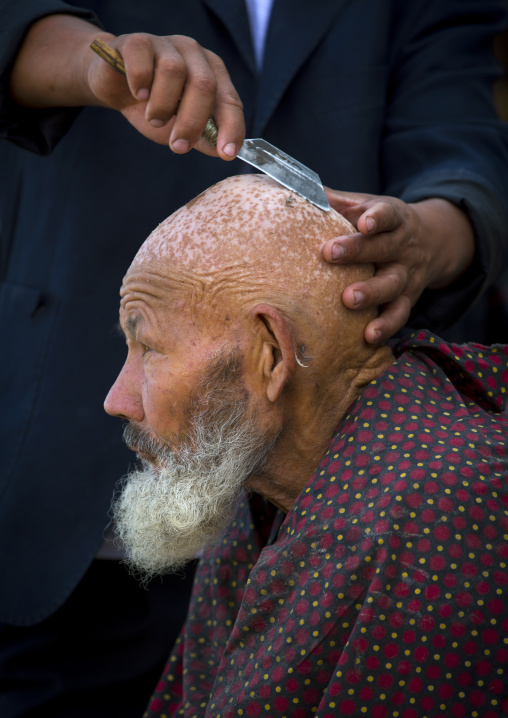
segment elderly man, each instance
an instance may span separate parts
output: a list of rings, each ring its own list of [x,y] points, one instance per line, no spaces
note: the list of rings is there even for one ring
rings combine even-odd
[[[206,191],[161,224],[141,247],[123,282],[120,319],[128,344],[128,360],[106,399],[106,411],[129,421],[124,436],[142,464],[130,474],[114,506],[115,521],[132,563],[145,577],[178,569],[204,549],[185,629],[150,706],[150,715],[220,716],[362,716],[411,718],[441,715],[495,717],[506,711],[508,552],[506,545],[506,419],[499,413],[508,376],[508,350],[449,346],[427,332],[409,335],[393,349],[365,344],[363,333],[372,313],[347,310],[337,299],[346,285],[371,273],[365,266],[333,267],[321,260],[321,242],[348,231],[346,220],[333,211],[324,213],[264,176],[232,177]]]

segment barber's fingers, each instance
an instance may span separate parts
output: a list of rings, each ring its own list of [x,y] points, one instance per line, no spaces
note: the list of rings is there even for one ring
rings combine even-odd
[[[411,275],[403,264],[391,263],[378,268],[374,276],[367,280],[354,283],[345,288],[342,294],[342,300],[347,307],[353,309],[365,309],[371,307],[381,307],[379,317],[369,323],[365,331],[365,339],[370,343],[379,343],[389,338],[405,325],[409,317],[411,309],[423,290],[425,284],[417,271]]]
[[[348,235],[343,235],[329,240],[322,246],[322,253],[323,257],[327,262],[341,264],[370,261],[365,258],[369,251],[372,240],[359,233]],[[376,254],[379,250],[379,238],[376,236]],[[380,258],[375,261],[384,261]]]
[[[172,129],[169,144],[174,152],[183,153],[191,149],[199,139],[216,102],[217,80],[203,48],[193,39],[181,36],[173,36],[171,40],[180,53],[181,65],[178,69],[178,78],[179,92],[181,97],[177,117]],[[161,75],[161,98],[165,87],[169,86],[175,78],[173,68],[166,67]]]
[[[146,119],[154,126],[163,126],[178,112],[184,115],[180,119],[182,143],[187,142],[185,147],[171,147],[175,151],[180,152],[187,151],[197,141],[215,101],[215,79],[201,48],[197,43],[189,38],[185,38],[185,42],[177,43],[175,38],[163,38],[165,42],[164,51],[155,55],[154,77],[146,110]],[[198,93],[201,104],[200,111],[196,112],[188,98],[195,98]],[[188,46],[193,43],[192,49]]]
[[[202,76],[189,74],[182,98],[174,124],[171,130],[170,145],[175,152],[186,152],[184,144],[180,142],[188,128],[192,126],[195,119],[199,117],[199,124],[195,125],[196,131],[190,141],[195,148],[209,155],[219,155],[222,159],[231,160],[235,158],[243,142],[245,135],[245,127],[242,103],[232,83],[228,72],[222,60],[217,55],[207,50],[203,50],[213,76],[214,86],[213,103],[204,119],[205,126],[209,116],[213,113],[218,129],[216,148],[211,147],[205,139],[201,138],[202,130],[201,123],[203,119],[203,101],[200,93],[207,88]],[[197,85],[192,84],[197,77]]]
[[[406,267],[401,264],[394,263],[385,265],[377,269],[376,273],[370,279],[352,284],[345,288],[342,294],[342,299],[345,305],[352,309],[361,309],[383,305],[393,302],[404,292],[412,299],[413,291],[408,290],[409,282],[409,277]],[[415,301],[418,295],[416,291]]]
[[[342,295],[343,304],[352,309],[362,309],[379,306],[381,310],[380,316],[370,322],[365,331],[366,342],[377,343],[386,340],[400,329],[409,318],[410,310],[430,281],[433,251],[419,213],[413,207],[396,198],[337,192],[329,189],[328,194],[331,205],[340,212],[356,226],[358,232],[329,239],[323,246],[322,253],[325,260],[334,264],[371,263],[376,267],[375,275],[370,279],[347,286]]]
[[[332,189],[328,187],[324,187],[325,191],[331,206],[338,211],[339,211],[338,207],[347,208],[351,208],[357,205],[375,198],[375,195],[366,193],[350,192]]]
[[[366,342],[372,344],[379,344],[391,337],[405,325],[409,317],[412,305],[411,300],[407,295],[401,294],[396,300],[385,306],[379,316],[368,324],[365,330],[364,335]]]
[[[140,33],[127,34],[117,38],[111,43],[117,51],[121,53],[125,67],[127,84],[133,98],[142,101],[148,101],[153,81],[155,62],[155,50],[154,43],[158,38],[151,35]]]
[[[175,114],[187,77],[187,63],[170,38],[156,36],[143,33],[134,33],[113,38],[109,43],[121,54],[125,70],[125,79],[100,58],[94,57],[95,66],[93,76],[94,91],[100,99],[108,98],[111,106],[126,113],[130,112],[137,124],[142,118],[156,130],[165,126]]]
[[[236,156],[245,138],[245,125],[243,105],[239,96],[235,89],[225,65],[221,58],[207,50],[208,59],[217,79],[216,103],[214,109],[215,120],[218,127],[217,148],[218,154],[222,159],[231,160]],[[199,149],[204,141],[200,140]]]
[[[370,235],[377,234],[381,232],[392,232],[401,226],[406,219],[407,206],[397,200],[376,201],[357,219],[357,227],[360,232],[366,235]]]
[[[213,155],[218,154],[224,159],[233,159],[244,140],[245,128],[242,104],[222,60],[216,55],[201,47],[194,39],[183,36],[161,37],[140,33],[117,37],[110,43],[122,54],[125,66],[127,83],[109,68],[100,68],[107,75],[105,85],[97,88],[97,96],[121,111],[138,130],[155,141],[169,143],[174,152],[183,153],[194,147]],[[211,148],[200,138],[212,111],[220,124],[217,150]],[[141,121],[146,122],[146,129]]]
[[[379,197],[363,193],[355,193],[341,192],[327,189],[326,192],[331,206],[345,217],[362,233],[366,235],[371,235],[383,232],[395,230],[405,222],[411,222],[409,206],[394,197]]]
[[[156,114],[155,102],[159,101],[161,107],[164,98],[169,96],[170,91],[177,92],[176,101],[180,100],[177,115],[171,130],[169,144],[174,152],[184,153],[194,147],[211,154],[217,153],[204,140],[200,139],[210,115],[214,113],[219,129],[217,141],[217,152],[223,159],[231,160],[235,157],[243,141],[245,133],[243,106],[222,60],[215,54],[203,48],[192,38],[180,36],[168,38],[179,53],[178,57],[168,56],[161,68],[163,72],[156,71],[149,102],[147,108],[147,115]]]
[[[416,242],[413,236],[401,227],[396,230],[368,236],[358,233],[336,237],[326,242],[322,248],[323,257],[326,261],[337,264],[362,263],[375,263],[373,264],[401,261],[409,265],[417,264],[423,259],[423,250]]]
[[[366,203],[370,202],[374,196],[369,194],[363,193],[346,192],[335,190],[325,187],[325,191],[331,207],[344,216],[349,221],[356,226],[356,222],[367,208]]]
[[[358,233],[337,237],[327,241],[323,247],[323,256],[326,261],[339,263],[358,262],[383,262],[394,261],[408,255],[416,243],[408,207],[397,200],[392,201],[375,201],[367,210],[362,212],[357,221]]]

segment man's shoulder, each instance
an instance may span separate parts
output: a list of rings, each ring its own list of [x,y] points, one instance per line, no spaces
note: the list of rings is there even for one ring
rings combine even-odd
[[[450,502],[476,503],[477,489],[481,494],[497,492],[508,472],[508,454],[505,437],[508,431],[508,416],[501,413],[508,376],[508,346],[449,345],[428,332],[407,333],[394,347],[395,361],[380,377],[369,384],[341,422],[323,459],[293,508],[294,521],[302,527],[312,517],[313,532],[321,524],[328,526],[342,519],[368,527],[373,520],[409,514],[424,504],[446,514]]]
[[[461,399],[470,408],[474,402],[484,411],[497,413],[503,411],[506,405],[506,388],[508,380],[508,345],[499,345],[485,346],[477,343],[459,344],[449,343],[427,330],[405,330],[391,348],[397,360],[393,370],[398,374],[397,380],[401,385],[408,384],[407,380],[416,374],[420,384],[428,385],[434,393],[441,391],[450,403],[450,393],[455,392],[457,401]]]

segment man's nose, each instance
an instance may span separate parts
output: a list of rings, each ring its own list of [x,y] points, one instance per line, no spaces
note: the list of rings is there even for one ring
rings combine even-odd
[[[144,417],[142,399],[137,387],[135,374],[127,361],[115,382],[109,391],[104,403],[104,408],[107,413],[113,416],[124,419],[135,421],[141,423]]]

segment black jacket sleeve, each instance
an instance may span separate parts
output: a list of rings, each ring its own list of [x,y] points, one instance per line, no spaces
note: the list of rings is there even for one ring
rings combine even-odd
[[[74,15],[102,27],[94,13],[84,8],[76,7],[60,0],[0,0],[0,17],[4,18],[0,26],[0,137],[8,140],[16,145],[41,155],[49,154],[53,148],[67,131],[79,112],[79,108],[58,108],[38,109],[24,108],[12,100],[9,90],[9,78],[11,69],[23,40],[30,26],[38,20],[48,15],[62,13]]]
[[[441,197],[457,205],[466,212],[474,228],[476,244],[475,266],[449,288],[437,291],[427,290],[414,308],[411,319],[412,326],[431,326],[438,331],[454,322],[496,277],[507,264],[508,252],[508,127],[498,120],[493,102],[492,85],[501,73],[492,53],[492,32],[500,32],[507,23],[507,3],[502,0],[428,0],[424,3],[405,4],[398,17],[406,17],[398,26],[399,36],[394,44],[396,54],[392,59],[389,111],[381,148],[386,194],[397,196],[409,203],[432,197]]]

